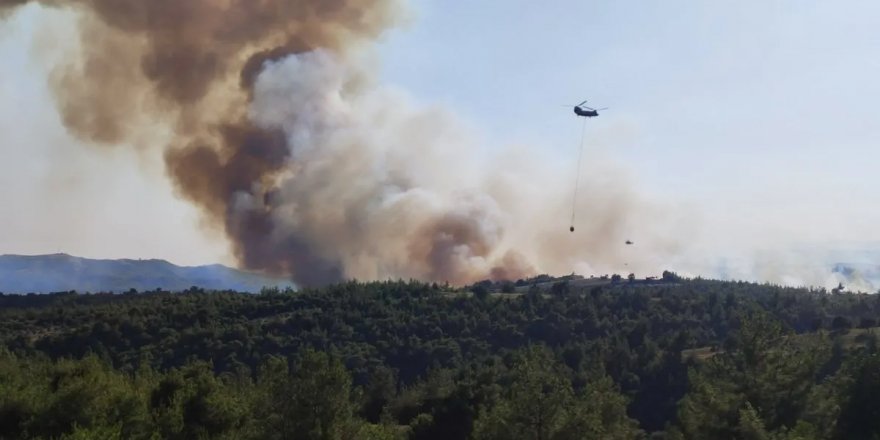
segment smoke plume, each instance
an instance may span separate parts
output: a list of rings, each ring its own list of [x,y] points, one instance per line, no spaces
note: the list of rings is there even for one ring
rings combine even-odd
[[[594,167],[578,202],[584,211],[577,235],[568,234],[566,219],[570,203],[569,169],[560,172],[555,163],[513,149],[497,159],[477,156],[478,147],[455,117],[440,109],[419,107],[395,90],[378,85],[368,56],[370,44],[399,20],[403,5],[391,0],[41,0],[44,6],[76,10],[82,47],[49,76],[64,126],[74,135],[96,145],[142,145],[158,125],[169,126],[173,137],[163,148],[167,173],[180,195],[200,207],[207,220],[224,231],[242,267],[289,276],[300,285],[316,285],[350,278],[375,279],[398,277],[462,283],[485,278],[515,279],[542,271],[597,271],[619,269],[622,263],[653,268],[658,258],[678,251],[678,244],[653,231],[665,230],[671,220],[637,198],[621,175]],[[640,256],[620,246],[638,223],[646,243]],[[0,14],[24,4],[27,0],[0,0]]]

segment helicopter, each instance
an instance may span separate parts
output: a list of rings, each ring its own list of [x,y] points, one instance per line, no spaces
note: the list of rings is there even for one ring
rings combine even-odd
[[[573,107],[574,113],[578,116],[590,118],[591,117],[599,117],[599,111],[606,110],[608,108],[597,109],[599,110],[584,106],[587,101],[586,100]]]
[[[607,109],[608,108],[596,109],[584,106],[588,102],[585,100],[577,105],[573,106],[573,110],[576,116],[590,118],[599,116],[599,112]],[[572,206],[572,224],[570,227],[570,233],[575,231],[574,225],[575,215],[575,207],[577,196],[577,188],[580,175],[580,160],[579,158],[577,176],[575,186],[575,201]],[[584,141],[583,134],[585,133],[586,123],[586,119],[584,122],[584,130],[581,137],[581,157],[583,154],[583,147]],[[632,244],[628,239],[627,241],[628,246]]]
[[[634,243],[630,240],[626,240],[625,244],[628,245],[633,245]]]

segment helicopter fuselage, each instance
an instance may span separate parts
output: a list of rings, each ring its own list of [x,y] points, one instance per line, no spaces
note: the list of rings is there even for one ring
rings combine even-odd
[[[586,110],[578,106],[574,106],[574,112],[577,116],[588,117],[597,117],[599,113],[595,110]]]

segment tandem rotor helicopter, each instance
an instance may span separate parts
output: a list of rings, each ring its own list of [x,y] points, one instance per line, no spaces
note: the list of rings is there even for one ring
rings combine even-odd
[[[573,110],[576,115],[580,117],[585,117],[589,118],[594,117],[599,117],[599,111],[603,111],[609,108],[595,109],[584,106],[587,102],[586,100],[575,106],[574,106]]]
[[[574,198],[572,205],[572,211],[570,232],[574,233],[575,214],[576,210],[577,194],[580,177],[581,160],[583,155],[584,141],[584,136],[586,125],[586,120],[584,120],[584,125],[582,131],[580,147],[580,155],[578,161],[577,175],[575,183]],[[597,109],[585,106],[588,100],[585,100],[574,106],[573,110],[576,116],[581,117],[590,118],[599,116],[599,111],[607,110],[607,108]],[[633,244],[627,239],[627,245]]]

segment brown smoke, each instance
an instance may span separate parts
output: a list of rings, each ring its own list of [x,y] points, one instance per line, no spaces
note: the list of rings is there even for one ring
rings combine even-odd
[[[234,193],[255,191],[254,185],[266,183],[285,166],[290,152],[281,130],[264,130],[253,126],[244,113],[254,80],[265,61],[322,48],[341,52],[360,40],[374,38],[394,20],[397,7],[392,0],[317,0],[307,1],[255,0],[43,0],[45,6],[73,8],[79,11],[83,53],[52,73],[52,85],[64,123],[73,134],[88,141],[103,144],[123,143],[132,138],[145,113],[161,119],[174,114],[175,139],[166,156],[168,170],[182,195],[200,205],[211,218],[221,223],[233,242],[237,256],[246,267],[293,274],[298,281],[318,282],[341,278],[341,270],[310,257],[308,248],[289,239],[270,248],[289,248],[289,255],[262,252],[275,227],[268,211],[237,213],[231,205]],[[25,0],[0,0],[0,12],[29,2]],[[263,186],[264,197],[272,193]]]
[[[500,162],[480,163],[469,156],[473,150],[453,118],[441,111],[418,109],[394,92],[377,87],[358,53],[399,18],[398,0],[41,0],[44,6],[71,8],[78,12],[82,51],[52,73],[50,80],[63,121],[70,132],[94,144],[129,144],[159,122],[171,126],[174,136],[164,150],[167,172],[180,194],[200,207],[210,221],[224,230],[242,267],[287,275],[304,286],[355,278],[407,277],[462,283],[489,277],[511,279],[534,273],[538,269],[567,271],[586,257],[602,254],[625,239],[620,220],[635,209],[629,193],[614,201],[600,194],[585,195],[586,204],[605,212],[587,221],[588,238],[568,235],[566,225],[545,220],[565,218],[569,191],[547,191],[559,187],[559,171],[541,174],[530,164],[510,182],[491,169],[505,166]],[[0,0],[0,15],[22,4],[26,0]]]

